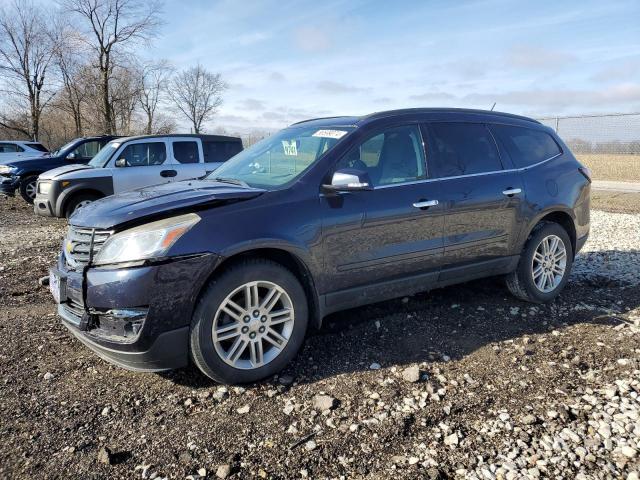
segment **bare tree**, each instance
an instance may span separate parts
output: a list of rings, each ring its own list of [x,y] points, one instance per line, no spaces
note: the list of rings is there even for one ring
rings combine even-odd
[[[83,43],[69,23],[60,18],[52,31],[56,48],[54,58],[62,85],[55,106],[65,111],[72,117],[75,127],[75,136],[83,136],[83,104],[88,94],[88,89],[86,88],[87,78],[90,74],[90,67],[87,61],[86,49],[82,49]]]
[[[165,59],[161,61],[145,65],[142,69],[141,76],[141,89],[139,99],[139,103],[146,117],[146,126],[144,132],[146,134],[152,134],[154,130],[156,113],[159,104],[163,93],[166,89],[173,70],[169,63]]]
[[[222,80],[221,75],[209,72],[199,64],[183,71],[173,77],[169,86],[168,93],[176,108],[180,112],[192,123],[194,133],[201,133],[202,124],[208,120],[216,113],[217,109],[222,103],[222,93],[228,88],[226,83]]]
[[[93,52],[96,59],[99,72],[102,102],[102,113],[105,133],[116,133],[116,125],[111,95],[111,82],[114,72],[114,54],[125,49],[135,43],[148,40],[154,36],[160,23],[161,2],[154,0],[60,0],[64,8],[68,11],[76,14],[82,19],[86,32],[85,40]]]
[[[0,10],[0,72],[2,82],[0,88],[14,108],[14,112],[18,112],[16,116],[9,117],[4,113],[0,113],[0,125],[24,134],[33,139],[38,140],[41,114],[53,95],[48,86],[48,75],[54,54],[55,48],[52,38],[49,34],[46,13],[40,6],[36,6],[29,1],[14,0],[9,7]],[[25,117],[19,113],[28,109],[28,122],[16,121],[16,118]]]

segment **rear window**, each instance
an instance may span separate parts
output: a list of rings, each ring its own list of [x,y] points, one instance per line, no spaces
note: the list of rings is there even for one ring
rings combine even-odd
[[[551,135],[543,131],[530,129],[525,127],[521,127],[504,125],[491,125],[491,129],[507,151],[516,167],[521,168],[535,164],[551,158],[561,153],[560,148]]]
[[[439,178],[497,171],[501,170],[502,166],[495,142],[488,129],[484,124],[446,122],[448,123],[430,123],[429,128],[431,147],[427,157],[431,178]]]
[[[41,144],[39,143],[28,143],[27,145],[31,148],[38,151],[44,152],[48,152],[48,149]]]
[[[205,163],[213,163],[224,162],[242,151],[242,146],[241,142],[235,141],[236,142],[228,141],[203,141],[204,159]]]
[[[198,163],[199,161],[198,143],[194,141],[177,141],[173,143],[173,149],[174,157],[179,163],[184,164]]]

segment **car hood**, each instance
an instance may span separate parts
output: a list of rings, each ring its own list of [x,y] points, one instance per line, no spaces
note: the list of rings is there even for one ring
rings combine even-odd
[[[228,201],[239,200],[246,200],[261,195],[265,190],[205,180],[196,180],[169,183],[126,192],[107,197],[87,205],[76,212],[69,220],[72,225],[81,227],[106,229],[134,222],[146,217],[164,216],[173,213],[177,214],[194,207],[222,204]]]
[[[41,155],[36,155],[24,157],[15,157],[5,158],[0,161],[0,165],[10,165],[18,167],[27,167],[30,163],[37,164],[43,160],[51,158],[51,154],[43,154]]]
[[[53,180],[65,174],[82,170],[90,170],[94,168],[84,164],[73,164],[59,167],[52,169],[40,174],[39,178],[45,180]]]

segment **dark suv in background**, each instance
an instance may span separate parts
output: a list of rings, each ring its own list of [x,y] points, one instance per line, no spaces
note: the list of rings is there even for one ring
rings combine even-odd
[[[363,117],[341,117],[311,120],[295,124],[238,154],[203,180],[173,183],[119,194],[90,204],[73,215],[58,264],[51,272],[50,283],[62,320],[74,335],[105,359],[131,369],[154,371],[186,366],[190,359],[208,376],[220,382],[250,382],[272,375],[284,367],[301,347],[308,326],[319,327],[324,316],[335,311],[488,276],[503,275],[510,291],[518,298],[538,303],[554,300],[566,284],[575,255],[589,234],[590,175],[552,130],[529,118],[494,112],[448,109],[413,109],[378,113]]]
[[[106,143],[117,137],[113,136],[93,136],[76,138],[50,154],[32,158],[24,158],[3,162],[0,171],[0,193],[13,196],[18,189],[25,202],[33,203],[36,195],[36,184],[39,175],[44,172],[65,165],[83,163],[88,163]]]

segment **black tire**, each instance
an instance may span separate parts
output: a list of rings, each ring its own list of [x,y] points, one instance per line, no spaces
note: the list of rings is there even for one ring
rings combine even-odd
[[[516,270],[506,276],[506,284],[510,292],[516,297],[522,300],[534,303],[543,303],[550,302],[558,296],[565,286],[569,278],[573,261],[573,251],[571,242],[568,234],[564,228],[557,223],[549,222],[541,222],[533,229],[526,242]],[[566,250],[566,265],[564,274],[559,284],[551,291],[546,293],[540,290],[535,284],[532,272],[532,265],[534,253],[542,240],[551,235],[555,235],[561,239]]]
[[[192,318],[190,330],[190,351],[192,360],[202,373],[219,383],[229,384],[250,383],[272,376],[284,368],[295,356],[304,342],[308,321],[308,304],[304,289],[293,273],[280,264],[264,259],[253,259],[243,261],[231,266],[212,280],[205,288],[198,302]],[[213,323],[218,309],[227,296],[240,286],[252,281],[261,281],[272,282],[284,289],[291,300],[295,318],[292,332],[288,341],[278,356],[265,365],[251,369],[236,368],[226,363],[218,354],[215,348],[213,338]]]
[[[65,206],[65,210],[64,214],[67,219],[72,215],[83,202],[92,202],[97,200],[101,198],[99,195],[91,193],[80,193],[75,195],[69,200]]]
[[[36,187],[38,175],[33,175],[21,179],[19,189],[20,193],[22,197],[27,203],[32,204],[34,203]],[[33,196],[29,196],[29,192],[33,192]]]

